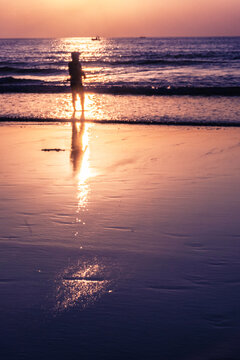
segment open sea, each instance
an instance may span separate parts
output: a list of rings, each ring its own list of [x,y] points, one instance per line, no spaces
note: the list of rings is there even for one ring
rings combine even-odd
[[[72,116],[72,109],[68,69],[71,51],[80,51],[82,64],[87,77],[85,83],[86,94],[85,121],[160,124],[240,126],[240,37],[224,38],[116,38],[94,41],[90,38],[38,39],[0,39],[0,120],[7,120],[12,118],[34,120],[69,121]]]
[[[45,92],[49,93],[70,91],[67,82],[67,64],[70,59],[70,51],[80,51],[82,63],[87,75],[86,87],[88,91],[115,94],[172,95],[240,95],[240,37],[225,38],[121,38],[103,39],[99,41],[93,41],[89,38],[37,39],[0,39],[0,92],[29,92],[40,93]]]

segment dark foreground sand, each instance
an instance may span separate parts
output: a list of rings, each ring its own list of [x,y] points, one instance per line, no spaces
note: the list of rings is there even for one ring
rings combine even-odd
[[[117,125],[75,124],[62,125],[1,124],[0,154],[1,158],[0,191],[1,245],[0,295],[1,319],[1,348],[3,359],[165,359],[238,359],[240,351],[239,341],[240,323],[239,303],[240,299],[239,281],[240,197],[239,193],[240,171],[239,163],[240,147],[240,129],[175,127],[132,125]]]

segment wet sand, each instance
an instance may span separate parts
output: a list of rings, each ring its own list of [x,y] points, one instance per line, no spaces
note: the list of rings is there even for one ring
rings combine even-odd
[[[123,96],[125,95],[117,96],[102,94],[85,93],[85,120],[98,123],[108,122],[117,123],[130,123],[135,124],[140,123],[188,125],[205,126],[231,126],[240,127],[240,100],[239,96],[231,97],[224,96],[220,97],[212,96],[207,97],[199,96]],[[0,121],[18,121],[24,118],[26,121],[43,122],[65,122],[70,121],[73,115],[72,111],[71,94],[25,94],[11,93],[9,94],[0,94]],[[77,110],[81,109],[80,103],[77,101]]]
[[[73,124],[57,125],[16,124],[12,125],[1,123],[1,166],[0,183],[1,253],[0,296],[2,334],[1,345],[4,359],[123,359],[238,359],[240,348],[238,340],[240,315],[238,310],[240,297],[239,282],[240,196],[238,191],[240,176],[239,156],[240,152],[240,128],[177,127],[134,125]]]

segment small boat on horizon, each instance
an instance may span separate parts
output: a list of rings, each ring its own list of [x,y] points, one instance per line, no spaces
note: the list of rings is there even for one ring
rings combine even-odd
[[[101,40],[99,36],[97,36],[91,39],[93,41],[100,41]]]

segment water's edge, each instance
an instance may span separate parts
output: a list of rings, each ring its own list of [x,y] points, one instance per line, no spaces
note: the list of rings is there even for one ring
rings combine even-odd
[[[119,125],[119,124],[124,125],[142,125],[147,126],[145,125],[170,126],[176,126],[211,127],[240,127],[240,121],[229,122],[225,121],[203,121],[195,120],[197,121],[185,120],[174,121],[164,119],[156,121],[148,120],[135,120],[137,121],[131,120],[105,120],[87,119],[83,122],[87,123]],[[23,117],[8,117],[4,116],[0,118],[0,123],[14,123],[18,124],[23,122],[26,123],[40,123],[38,124],[47,123],[66,123],[73,122],[77,121],[78,122],[82,120],[78,119],[72,119],[50,118],[45,118]]]
[[[220,96],[225,97],[240,96],[240,87],[236,86],[230,87],[194,87],[190,86],[176,87],[144,87],[139,86],[135,87],[127,86],[108,86],[103,87],[85,87],[85,92],[89,93],[102,94],[122,95],[126,95],[167,96],[202,96],[206,97],[213,96]],[[51,94],[70,93],[71,91],[70,86],[59,86],[39,85],[35,86],[29,85],[14,85],[4,84],[0,86],[0,94],[10,93],[43,94]]]

